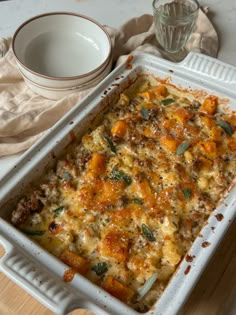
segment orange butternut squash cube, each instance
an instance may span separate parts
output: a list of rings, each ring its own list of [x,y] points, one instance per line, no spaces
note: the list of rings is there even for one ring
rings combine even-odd
[[[91,159],[88,162],[87,169],[95,173],[96,174],[100,174],[104,173],[106,166],[106,158],[105,154],[94,152],[92,155]]]
[[[202,127],[208,127],[206,128],[210,129],[216,126],[215,119],[214,121],[213,117],[205,116],[201,116],[199,117],[201,122]]]
[[[64,263],[70,267],[75,271],[83,275],[87,273],[89,268],[89,265],[87,260],[73,252],[67,249],[61,254],[60,258]]]
[[[163,85],[161,85],[155,88],[155,94],[158,94],[156,95],[161,96],[166,97],[168,93],[167,88]]]
[[[198,144],[201,151],[204,155],[210,159],[215,159],[217,156],[217,150],[216,143],[213,141],[209,140],[207,141],[202,141],[198,143],[200,144]]]
[[[143,135],[148,138],[155,139],[158,137],[158,133],[153,130],[149,127],[145,127],[143,131]]]
[[[170,152],[176,152],[177,148],[179,144],[179,141],[177,140],[173,137],[169,135],[163,135],[165,136],[161,136],[159,140],[162,147],[164,149]]]
[[[175,128],[176,123],[175,119],[165,119],[163,123],[163,127],[166,131],[170,131],[171,129]]]
[[[168,95],[168,91],[166,87],[164,85],[160,85],[158,86],[150,89],[139,94],[141,96],[146,100],[150,102],[156,97],[158,96],[165,97]]]
[[[146,178],[141,178],[135,182],[134,187],[136,192],[143,200],[146,205],[146,206],[151,207],[155,206],[156,202],[156,199],[152,191],[148,181]]]
[[[139,94],[139,95],[145,99],[146,101],[151,102],[155,96],[154,91],[150,90],[143,92]]]
[[[211,140],[217,142],[221,141],[222,132],[222,128],[215,126],[217,127],[213,127],[210,131],[210,136]]]
[[[100,249],[100,251],[101,255],[107,257],[112,258],[118,261],[119,262],[124,262],[127,258],[129,247],[129,240],[127,236],[123,233],[114,229],[112,229],[106,233],[101,242]]]
[[[98,183],[95,188],[96,194],[96,199],[97,203],[104,204],[109,204],[116,203],[118,198],[119,199],[122,195],[124,190],[125,185],[126,185],[124,181],[120,181],[106,180],[108,181],[104,181],[98,182]]]
[[[228,140],[227,144],[229,148],[233,151],[236,151],[236,139],[232,138],[228,139]]]
[[[112,135],[118,137],[122,137],[126,134],[128,127],[127,123],[123,120],[118,120],[113,126],[111,130]]]
[[[179,123],[183,124],[191,118],[193,116],[190,113],[190,112],[183,108],[180,108],[176,110],[172,113],[172,117],[176,119]]]
[[[216,96],[210,95],[212,96],[208,96],[204,101],[202,105],[200,106],[199,111],[201,111],[205,113],[210,115],[214,115],[216,112],[218,104],[218,98]]]
[[[129,301],[133,298],[134,294],[135,293],[133,289],[122,283],[112,276],[110,274],[105,280],[103,283],[102,287],[108,292],[120,300],[124,302],[128,302]]]

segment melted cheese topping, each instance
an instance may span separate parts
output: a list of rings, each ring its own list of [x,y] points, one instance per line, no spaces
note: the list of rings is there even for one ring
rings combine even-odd
[[[204,224],[235,176],[236,165],[236,118],[233,114],[220,112],[219,99],[215,96],[208,96],[200,102],[187,93],[164,84],[151,85],[146,78],[141,78],[139,84],[120,95],[120,99],[105,116],[101,125],[83,137],[81,143],[73,144],[68,154],[57,162],[56,169],[48,173],[47,177],[38,190],[27,196],[23,203],[31,207],[26,219],[16,223],[20,229],[31,235],[33,239],[72,268],[103,288],[138,311],[147,311],[162,293],[181,260],[188,250]],[[140,298],[138,291],[155,272],[158,278],[151,289],[144,297]],[[33,198],[38,198],[43,205],[41,211],[32,211]],[[13,222],[16,215],[20,216],[21,204],[13,213]]]

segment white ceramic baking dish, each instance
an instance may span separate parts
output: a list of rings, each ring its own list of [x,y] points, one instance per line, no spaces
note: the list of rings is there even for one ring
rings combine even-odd
[[[184,88],[200,89],[220,96],[229,99],[228,105],[236,111],[236,68],[204,55],[191,53],[179,65],[150,55],[140,54],[135,55],[117,68],[104,80],[84,99],[78,104],[66,115],[42,138],[29,150],[25,153],[18,164],[0,181],[0,243],[5,247],[5,255],[0,258],[0,270],[53,311],[61,315],[80,307],[89,309],[97,315],[107,314],[122,315],[134,315],[139,313],[133,310],[78,274],[74,278],[72,282],[63,283],[63,275],[68,267],[33,242],[10,224],[10,216],[17,197],[23,193],[29,184],[37,180],[44,171],[46,167],[50,167],[68,144],[76,137],[80,137],[91,124],[100,111],[110,103],[115,96],[141,72],[150,73],[162,78],[171,77],[173,83]],[[203,270],[236,215],[236,190],[234,185],[231,192],[212,214],[191,248],[186,257],[179,266],[172,279],[161,297],[146,315],[170,315],[177,314],[183,305]],[[190,261],[190,256],[195,258]]]

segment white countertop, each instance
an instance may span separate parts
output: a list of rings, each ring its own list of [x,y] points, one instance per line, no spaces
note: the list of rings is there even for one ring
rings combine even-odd
[[[27,19],[35,15],[51,11],[69,11],[87,15],[101,23],[114,27],[118,27],[132,17],[139,16],[146,13],[152,14],[152,0],[90,0],[9,0],[0,2],[0,37],[5,37],[12,36],[18,26]],[[225,0],[222,4],[222,0],[200,0],[200,5],[209,7],[209,17],[213,24],[219,36],[220,47],[218,59],[225,62],[236,66],[236,43],[235,39],[236,21],[236,1],[232,0]],[[14,155],[0,158],[0,180],[18,161],[22,153]]]

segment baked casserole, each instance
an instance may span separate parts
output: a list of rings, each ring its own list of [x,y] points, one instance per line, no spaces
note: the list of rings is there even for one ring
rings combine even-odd
[[[44,248],[70,267],[64,277],[64,281],[70,281],[76,271],[114,296],[139,312],[145,312],[151,308],[166,287],[173,274],[212,212],[229,189],[236,173],[236,115],[228,109],[224,109],[224,103],[218,96],[180,89],[169,82],[144,75],[124,91],[104,115],[101,122],[68,147],[64,156],[57,161],[55,168],[49,171],[36,188],[20,199],[12,214],[12,223]]]

